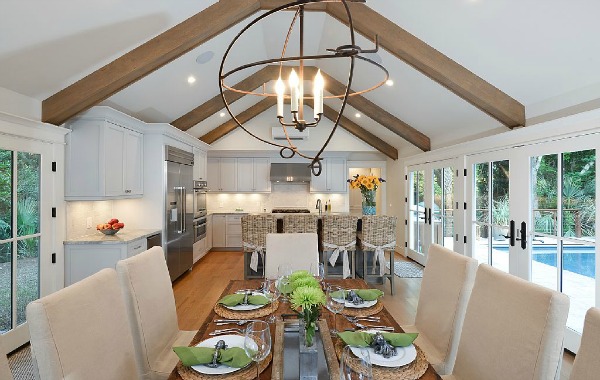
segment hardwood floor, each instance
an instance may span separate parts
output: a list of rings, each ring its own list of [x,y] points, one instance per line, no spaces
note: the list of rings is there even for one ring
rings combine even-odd
[[[233,279],[243,279],[243,257],[242,252],[210,252],[197,263],[192,270],[175,282],[173,286],[179,322],[180,330],[197,330],[211,310],[229,281]],[[400,325],[412,324],[415,318],[422,278],[401,278],[395,277],[395,293],[392,297],[389,293],[389,283],[377,286],[386,292],[383,301],[386,307]],[[564,353],[560,380],[568,380],[574,358],[573,354],[569,352]],[[395,260],[410,260],[401,255],[396,254]]]

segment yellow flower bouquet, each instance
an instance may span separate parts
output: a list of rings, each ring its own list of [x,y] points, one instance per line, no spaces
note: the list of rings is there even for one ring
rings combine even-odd
[[[357,174],[351,178],[347,180],[351,189],[360,189],[362,195],[363,201],[363,214],[368,215],[374,215],[376,206],[375,197],[376,191],[381,184],[386,181],[382,178],[372,175],[361,175]]]

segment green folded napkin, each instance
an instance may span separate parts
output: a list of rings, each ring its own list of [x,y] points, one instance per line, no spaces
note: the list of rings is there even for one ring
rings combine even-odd
[[[188,366],[207,364],[212,362],[215,349],[210,347],[185,347],[173,347],[173,350],[182,362],[184,366]],[[248,357],[243,348],[236,347],[224,349],[219,351],[217,362],[235,368],[242,368],[248,365],[252,360]]]
[[[355,289],[356,294],[361,298],[366,301],[371,301],[375,300],[384,295],[383,291],[376,289]],[[337,291],[332,293],[333,298],[346,298],[347,291],[345,290],[343,291]]]
[[[228,306],[232,307],[241,304],[244,300],[245,294],[233,294],[227,295],[218,301],[218,303]],[[269,303],[268,298],[263,295],[249,295],[248,298],[248,303],[252,305],[265,305]]]
[[[290,283],[284,284],[279,284],[277,285],[279,289],[282,294],[288,294],[292,293],[293,289],[293,286],[290,281]]]
[[[346,332],[339,332],[338,335],[347,345],[357,347],[365,347],[370,346],[373,340],[374,334],[360,331],[358,332],[344,331]],[[395,347],[405,347],[411,345],[418,335],[418,333],[387,333],[383,332],[382,335],[388,343]]]

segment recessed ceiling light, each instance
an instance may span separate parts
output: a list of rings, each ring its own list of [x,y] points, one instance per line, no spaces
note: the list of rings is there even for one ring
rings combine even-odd
[[[204,64],[208,62],[213,58],[215,53],[212,51],[209,51],[199,54],[196,59],[197,64]]]
[[[187,78],[187,82],[190,84],[191,84],[195,83],[196,79],[194,76],[190,76]]]
[[[393,86],[394,84],[393,80],[389,79],[384,83],[388,86]]]
[[[360,113],[356,113],[355,116],[356,118],[360,118],[361,116],[361,114]]]
[[[219,115],[220,117],[224,117],[226,114],[223,112],[222,111]]]

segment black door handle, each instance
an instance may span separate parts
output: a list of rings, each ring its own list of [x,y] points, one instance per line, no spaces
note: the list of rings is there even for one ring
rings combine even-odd
[[[502,235],[506,238],[509,239],[509,244],[514,247],[515,245],[515,224],[514,220],[511,220],[510,223],[509,231],[508,235]]]
[[[428,212],[429,214],[429,225],[433,224],[432,223],[432,208],[429,208]]]
[[[424,223],[427,224],[428,224],[427,209],[425,206],[424,211]]]
[[[520,238],[516,238],[516,240],[521,242],[520,244],[522,249],[525,250],[527,247],[527,237],[526,222],[523,221],[521,224],[519,232],[520,236]]]

